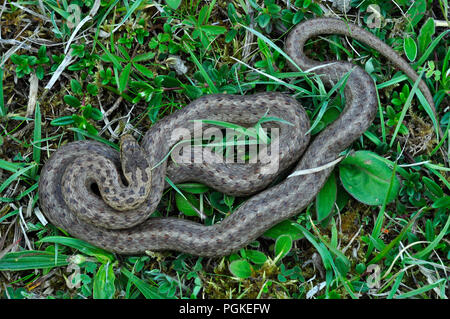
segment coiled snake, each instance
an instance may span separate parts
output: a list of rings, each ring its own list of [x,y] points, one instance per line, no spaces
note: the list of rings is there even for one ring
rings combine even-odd
[[[318,62],[305,57],[303,50],[305,42],[314,35],[337,34],[349,36],[377,50],[414,81],[419,77],[414,70],[386,44],[365,29],[336,19],[320,18],[306,21],[296,26],[286,40],[285,51],[302,70],[312,72],[320,76],[324,84],[330,86],[336,83],[352,69],[344,90],[346,105],[339,118],[314,138],[309,145],[309,122],[304,110],[294,98],[281,93],[261,93],[247,96],[221,95],[204,96],[159,121],[147,131],[140,146],[129,136],[122,137],[120,153],[101,143],[93,141],[81,141],[73,142],[59,148],[44,165],[39,182],[40,207],[52,223],[64,229],[74,236],[111,251],[124,254],[138,254],[146,251],[171,250],[206,256],[226,255],[246,245],[274,225],[298,213],[312,201],[324,184],[331,171],[332,166],[316,173],[288,178],[272,187],[266,188],[276,176],[296,163],[295,171],[318,167],[331,162],[366,130],[374,119],[377,109],[376,89],[372,79],[363,69],[348,62]],[[180,139],[171,133],[177,128],[183,127],[194,133],[194,120],[205,119],[231,122],[249,126],[254,124],[264,115],[282,118],[293,125],[278,121],[270,124],[279,128],[279,171],[263,174],[258,164],[240,164],[188,163],[176,165],[167,161],[157,165]],[[227,194],[246,195],[261,191],[246,201],[231,214],[214,225],[208,226],[181,218],[166,217],[148,218],[155,211],[164,190],[166,173],[174,183],[186,181],[201,182]],[[432,95],[422,80],[419,87],[429,103],[434,108]],[[101,197],[92,190],[92,184],[97,184]],[[291,65],[292,70],[299,70]]]

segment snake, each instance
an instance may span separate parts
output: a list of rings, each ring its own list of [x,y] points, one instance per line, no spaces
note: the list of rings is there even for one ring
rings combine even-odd
[[[314,18],[302,22],[292,28],[285,41],[284,51],[288,57],[288,67],[295,72],[301,70],[319,78],[326,87],[331,87],[347,76],[344,89],[345,104],[338,118],[311,139],[309,117],[299,101],[290,94],[279,92],[261,92],[250,95],[216,94],[204,95],[157,121],[146,132],[139,143],[128,133],[120,138],[120,151],[95,140],[72,141],[58,148],[43,165],[39,181],[39,197],[40,207],[51,223],[75,237],[111,252],[128,255],[157,251],[174,251],[201,256],[225,256],[237,251],[260,237],[267,230],[281,222],[300,213],[312,202],[331,174],[334,165],[326,165],[335,161],[367,130],[374,120],[378,109],[376,85],[370,75],[359,66],[347,61],[317,61],[306,56],[304,50],[306,40],[323,35],[338,35],[351,37],[377,51],[414,81],[419,81],[419,88],[434,111],[433,96],[425,83],[405,60],[389,46],[372,33],[354,24],[334,18]],[[268,129],[278,132],[278,150],[272,152],[278,156],[277,169],[263,169],[266,164],[261,161],[231,162],[203,160],[177,162],[167,156],[182,139],[183,134],[175,134],[180,127],[185,134],[196,134],[199,120],[223,121],[251,128],[264,117],[282,119],[264,123]],[[165,190],[169,187],[166,177],[174,183],[199,182],[225,194],[236,196],[247,196],[239,206],[221,220],[210,225],[180,216],[150,216],[157,210]],[[323,167],[310,173],[279,179],[287,172],[313,169]],[[210,151],[206,157],[221,156]]]

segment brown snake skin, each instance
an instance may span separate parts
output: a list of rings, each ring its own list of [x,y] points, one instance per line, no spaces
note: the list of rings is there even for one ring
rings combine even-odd
[[[45,164],[40,178],[39,195],[41,208],[52,223],[64,229],[74,236],[111,251],[123,254],[139,254],[146,251],[171,250],[206,256],[217,256],[226,255],[244,246],[255,239],[272,226],[302,211],[314,198],[324,184],[333,168],[328,168],[316,173],[288,178],[274,186],[266,188],[277,175],[296,163],[295,171],[318,167],[334,161],[342,151],[363,134],[372,122],[377,112],[376,88],[370,76],[361,68],[347,62],[316,62],[304,56],[303,47],[308,38],[328,34],[338,34],[351,37],[377,50],[414,81],[419,77],[412,68],[388,46],[371,33],[357,26],[335,19],[321,18],[306,21],[296,26],[290,33],[286,41],[285,51],[303,71],[314,68],[313,73],[320,75],[325,85],[330,86],[352,69],[345,88],[346,105],[339,118],[314,138],[309,147],[308,120],[304,110],[294,98],[281,93],[262,93],[248,96],[210,95],[202,97],[159,121],[149,129],[143,138],[140,149],[128,136],[122,139],[122,171],[127,178],[128,188],[120,179],[120,154],[106,145],[92,141],[81,141],[70,143],[58,149]],[[184,127],[193,132],[193,124],[190,120],[207,119],[252,125],[269,110],[267,116],[277,116],[295,125],[291,126],[278,122],[269,124],[280,128],[280,170],[273,174],[261,174],[258,164],[221,164],[189,163],[177,166],[165,161],[150,172],[149,168],[160,162],[179,139],[170,135],[175,128]],[[246,201],[231,214],[216,224],[209,226],[180,218],[165,217],[149,218],[150,214],[155,211],[166,185],[164,179],[167,174],[173,182],[195,181],[204,183],[222,192],[235,195],[246,195],[261,191]],[[124,201],[138,193],[142,195],[140,200],[129,199],[132,210],[117,204],[115,210],[91,190],[91,183],[96,183],[104,196],[112,192],[107,202]],[[423,81],[418,85],[430,105],[434,108],[432,95]],[[147,186],[140,188],[145,181]]]

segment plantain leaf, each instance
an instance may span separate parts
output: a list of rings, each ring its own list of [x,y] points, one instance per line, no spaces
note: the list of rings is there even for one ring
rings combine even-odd
[[[256,264],[263,264],[266,262],[267,258],[267,256],[263,253],[259,251],[255,250],[245,250],[246,256],[250,261]]]
[[[199,208],[200,204],[198,199],[193,195],[188,193],[189,194],[182,195],[176,192],[175,197],[176,204],[177,208],[185,215],[188,216],[198,216],[198,211],[194,208]]]
[[[179,189],[192,194],[201,194],[207,192],[209,189],[209,187],[205,185],[200,183],[196,183],[192,182],[193,183],[188,183],[178,184],[176,185]]]
[[[413,62],[416,59],[417,55],[417,46],[415,40],[410,37],[405,37],[404,40],[404,50],[407,57],[409,61]]]
[[[357,200],[368,205],[381,205],[386,197],[389,187],[392,173],[392,169],[376,154],[369,151],[358,151],[353,154],[346,157],[339,166],[340,176],[342,184],[348,193],[349,193]],[[387,200],[387,204],[396,198],[401,184],[396,176],[393,180],[392,189]]]
[[[435,31],[435,23],[433,19],[434,18],[429,18],[423,25],[417,38],[419,46],[419,51],[422,55],[424,53],[431,42],[432,40],[432,36],[434,35]]]
[[[230,263],[229,267],[229,271],[235,276],[243,279],[247,278],[251,276],[251,267],[247,260],[241,259],[234,261]]]
[[[295,226],[296,222],[289,220],[284,220],[271,228],[264,233],[264,236],[269,238],[276,239],[280,236],[284,234],[285,234],[289,235],[292,239],[293,240],[297,240],[303,238],[304,236],[300,229],[299,228]]]
[[[288,254],[292,247],[292,240],[290,236],[288,235],[283,235],[279,236],[275,243],[275,256],[276,256],[280,259],[287,255]]]

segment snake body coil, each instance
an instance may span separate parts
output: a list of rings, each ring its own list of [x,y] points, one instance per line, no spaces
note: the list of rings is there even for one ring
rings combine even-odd
[[[324,184],[333,168],[328,168],[316,173],[288,178],[273,187],[266,188],[279,173],[296,163],[295,170],[301,170],[318,167],[331,162],[366,130],[374,119],[377,109],[376,89],[370,76],[362,68],[346,62],[316,62],[304,56],[303,49],[305,43],[310,37],[327,34],[338,34],[352,37],[379,51],[414,81],[419,77],[411,67],[388,46],[368,31],[339,20],[326,18],[309,20],[296,26],[286,40],[285,51],[302,70],[316,73],[328,87],[338,82],[347,72],[351,71],[345,86],[346,105],[339,118],[322,131],[309,145],[308,120],[304,110],[295,99],[280,93],[262,93],[248,96],[210,95],[202,97],[159,121],[146,132],[140,147],[130,137],[122,139],[121,154],[106,145],[92,141],[71,142],[57,150],[45,164],[40,178],[39,195],[41,208],[51,222],[75,236],[107,250],[125,254],[134,254],[158,250],[176,250],[196,255],[213,256],[229,254],[254,240],[270,227],[298,213],[311,202]],[[195,127],[191,120],[206,119],[231,122],[249,126],[257,122],[269,110],[267,115],[281,118],[294,125],[275,122],[280,131],[279,170],[271,174],[262,174],[260,164],[238,164],[190,163],[175,165],[164,162],[152,170],[180,139],[171,133],[180,126],[194,133]],[[261,191],[242,204],[238,209],[218,223],[208,226],[180,218],[149,218],[161,199],[167,174],[173,182],[194,181],[201,182],[227,194],[246,195]],[[434,109],[433,98],[422,80],[418,86]],[[92,184],[97,184],[102,198],[92,191]],[[122,181],[121,174],[127,181]]]

